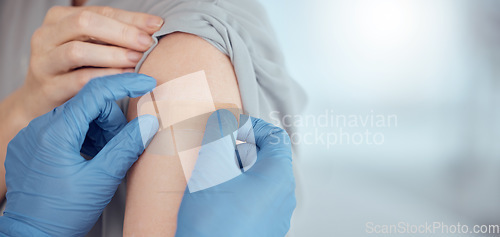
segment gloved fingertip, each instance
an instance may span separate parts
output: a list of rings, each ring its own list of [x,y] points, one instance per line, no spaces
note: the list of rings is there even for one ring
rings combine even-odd
[[[233,134],[238,128],[238,122],[233,114],[233,113],[228,110],[224,109],[220,109],[216,111],[218,114],[219,126],[221,126],[222,132],[224,137],[225,136],[231,134]]]
[[[258,158],[257,154],[259,150],[259,149],[255,144],[249,143],[242,143],[237,145],[237,149],[239,153],[241,161],[243,166],[243,170],[246,171],[252,167],[254,165]]]
[[[251,119],[252,118],[248,115],[244,114],[240,114],[239,123],[239,128],[241,128],[247,121]]]
[[[240,114],[239,127],[238,126],[237,140],[244,142],[255,144],[255,138],[254,136],[252,120],[253,118],[248,115],[242,114]]]
[[[151,91],[156,87],[157,83],[157,82],[154,78],[144,74],[132,73],[125,73],[121,74],[113,75],[122,80],[124,80],[124,83],[131,88],[135,88],[135,90],[130,90],[129,97],[135,98],[136,97],[141,96]]]
[[[217,111],[216,111],[211,114],[207,120],[207,121],[203,138],[202,143],[202,145],[208,144],[219,139],[224,136],[223,135],[223,134],[219,125],[220,125],[220,121],[219,116]]]
[[[147,82],[147,84],[153,88],[156,87],[157,83],[156,79],[153,78],[153,77],[143,74],[134,74],[136,75],[140,78],[146,82]]]
[[[148,146],[153,138],[157,132],[159,128],[159,124],[158,120],[155,116],[147,114],[139,117],[138,116],[138,121],[142,140],[144,149]]]

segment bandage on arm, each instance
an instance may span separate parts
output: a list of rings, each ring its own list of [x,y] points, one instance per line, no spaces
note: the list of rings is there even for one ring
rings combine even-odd
[[[196,36],[183,33],[173,33],[162,38],[158,45],[148,57],[141,68],[140,72],[156,78],[158,82],[158,88],[147,98],[141,98],[138,112],[138,99],[131,99],[129,106],[128,118],[132,119],[142,113],[159,114],[161,125],[160,131],[151,143],[150,147],[144,153],[129,172],[127,180],[127,195],[124,225],[124,236],[174,236],[176,228],[178,210],[193,166],[196,160],[197,150],[201,144],[206,121],[211,111],[223,108],[228,108],[236,115],[241,112],[242,106],[237,82],[233,67],[228,57],[204,40]]]

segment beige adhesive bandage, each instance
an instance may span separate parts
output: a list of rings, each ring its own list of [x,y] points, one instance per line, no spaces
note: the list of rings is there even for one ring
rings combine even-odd
[[[240,114],[241,110],[234,105],[230,104],[216,104],[213,99],[207,79],[204,71],[199,71],[169,81],[158,86],[151,92],[145,95],[138,101],[137,106],[138,115],[152,114],[158,118],[160,125],[159,131],[148,147],[145,152],[164,157],[171,158],[179,157],[187,184],[188,183],[198,158],[207,121],[209,117],[218,107],[223,106],[224,108],[233,107],[228,109],[235,115]]]

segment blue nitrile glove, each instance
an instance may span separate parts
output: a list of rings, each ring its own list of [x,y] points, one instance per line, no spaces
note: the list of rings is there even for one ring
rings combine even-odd
[[[135,97],[142,95],[154,88],[157,82],[152,78],[141,74],[129,73],[93,79],[72,99],[48,113],[31,121],[29,125],[18,133],[8,146],[5,164],[6,169],[7,201],[4,217],[0,217],[0,233],[9,236],[83,236],[91,229],[116,191],[127,171],[136,160],[158,129],[158,121],[153,115],[142,116],[127,124],[115,101],[126,96]],[[103,132],[117,133],[115,137],[103,136],[108,142],[92,160],[86,160],[79,154],[91,123],[98,125]],[[117,125],[115,121],[120,121],[121,125]],[[122,127],[118,133],[117,126]]]
[[[107,143],[110,140],[123,129],[127,122],[126,118],[119,106],[115,102],[109,109],[109,116],[105,117],[100,117],[89,124],[89,128],[86,137],[84,141],[80,152],[90,158],[95,156]]]
[[[209,118],[202,145],[197,162],[186,191],[178,215],[178,223],[176,236],[215,236],[219,237],[230,236],[285,236],[289,229],[291,217],[296,205],[295,192],[295,184],[292,166],[292,156],[290,138],[284,130],[262,120],[250,117],[244,115],[240,116],[240,125],[238,130],[236,119],[229,111],[219,110]],[[246,143],[237,145],[238,155],[231,153],[231,140],[225,145],[219,144],[233,135],[237,129],[237,139]],[[226,182],[220,182],[221,176],[227,176]],[[241,173],[234,178],[234,173],[241,169]],[[235,165],[228,169],[229,164]],[[220,143],[216,146],[210,146],[210,145]]]

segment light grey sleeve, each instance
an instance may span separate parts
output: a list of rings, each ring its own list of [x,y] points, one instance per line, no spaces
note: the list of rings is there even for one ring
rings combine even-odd
[[[244,108],[247,114],[270,121],[270,113],[277,110],[281,116],[288,114],[296,114],[305,106],[306,98],[304,91],[289,75],[284,65],[284,59],[273,32],[264,9],[258,2],[251,0],[170,0],[157,2],[146,7],[145,12],[163,17],[165,22],[162,28],[154,34],[157,39],[167,34],[175,32],[183,32],[196,35],[206,40],[230,58],[235,69]],[[146,58],[152,47],[138,65],[137,70]],[[286,128],[290,133],[292,128]],[[275,113],[273,118],[277,118]]]

